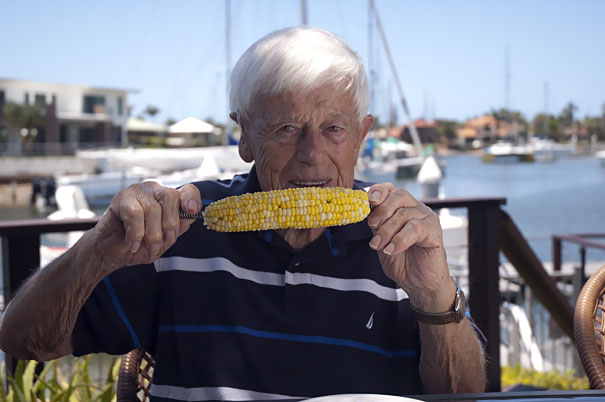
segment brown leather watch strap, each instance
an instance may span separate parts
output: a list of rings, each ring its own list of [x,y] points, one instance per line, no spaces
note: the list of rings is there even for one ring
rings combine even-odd
[[[422,323],[434,325],[442,325],[455,322],[458,323],[466,316],[466,301],[464,293],[458,285],[453,305],[450,311],[439,313],[433,313],[425,312],[416,308],[410,303],[410,306],[417,320]]]

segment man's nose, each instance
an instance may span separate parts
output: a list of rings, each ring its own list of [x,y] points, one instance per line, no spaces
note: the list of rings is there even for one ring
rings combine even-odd
[[[297,156],[300,161],[310,164],[319,164],[324,153],[323,140],[320,129],[316,128],[306,128],[300,138],[297,148]]]

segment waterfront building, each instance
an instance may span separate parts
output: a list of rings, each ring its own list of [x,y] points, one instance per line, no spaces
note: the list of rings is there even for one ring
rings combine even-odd
[[[28,105],[40,105],[45,111],[43,127],[37,128],[35,138],[31,142],[36,144],[37,153],[70,153],[77,149],[97,146],[126,144],[127,102],[128,94],[137,92],[131,89],[98,87],[0,78],[0,112],[6,103],[11,102]],[[5,119],[0,118],[0,129],[8,128]],[[14,142],[21,139],[13,137],[7,140]],[[21,130],[21,135],[25,137],[27,132]],[[19,143],[18,152],[22,151]]]

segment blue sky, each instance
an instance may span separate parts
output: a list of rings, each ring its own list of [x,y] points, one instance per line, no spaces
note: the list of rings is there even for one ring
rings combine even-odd
[[[505,53],[509,48],[511,80],[511,107],[531,117],[545,108],[544,85],[548,83],[547,107],[550,113],[558,113],[570,100],[579,107],[578,116],[600,114],[605,98],[605,2],[596,0],[563,1],[559,0],[461,1],[416,1],[376,0],[412,115],[463,120],[505,105]],[[128,97],[135,116],[149,103],[160,108],[159,122],[171,117],[178,120],[190,116],[226,121],[227,111],[225,95],[225,2],[221,0],[184,0],[24,1],[0,0],[0,17],[3,39],[0,43],[0,77],[138,89],[140,93]],[[231,64],[254,41],[272,30],[300,24],[300,0],[231,0]],[[368,60],[368,0],[307,0],[309,24],[330,30],[342,36],[364,59]],[[375,113],[385,119],[390,105],[394,104],[401,122],[404,116],[395,98],[396,92],[378,34],[374,29],[374,67],[377,72]]]

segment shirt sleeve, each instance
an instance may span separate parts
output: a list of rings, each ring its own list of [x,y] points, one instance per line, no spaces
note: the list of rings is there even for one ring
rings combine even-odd
[[[91,353],[124,354],[134,349],[141,348],[153,354],[157,331],[158,277],[153,264],[121,268],[103,279],[96,287],[85,303],[78,316],[74,329],[75,350],[74,355],[79,356]]]

